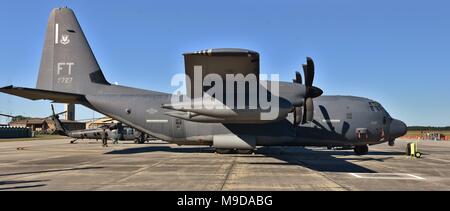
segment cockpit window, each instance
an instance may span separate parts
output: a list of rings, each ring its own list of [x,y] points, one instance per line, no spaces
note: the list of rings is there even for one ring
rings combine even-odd
[[[376,112],[381,112],[382,110],[382,108],[380,104],[375,102],[369,102],[369,106],[371,110],[371,111]]]
[[[382,112],[386,115],[388,119],[392,119],[389,113],[384,109],[382,105],[377,102],[372,102],[374,101],[370,102],[369,101],[369,106],[371,110],[371,111],[376,112]]]

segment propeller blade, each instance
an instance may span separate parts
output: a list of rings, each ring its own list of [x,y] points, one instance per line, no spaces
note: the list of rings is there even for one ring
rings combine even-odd
[[[299,126],[302,121],[302,111],[301,107],[296,107],[295,106],[293,115],[294,117],[294,125],[295,127]]]
[[[296,73],[295,80],[294,78],[293,83],[295,83],[302,84],[303,82],[302,81],[302,77],[300,73],[300,72],[297,71]]]
[[[52,104],[51,103],[52,114],[55,115],[54,105]]]
[[[306,85],[308,78],[308,68],[307,64],[303,64],[302,67],[303,67],[303,71],[305,79],[305,85]]]
[[[54,115],[60,115],[68,112],[66,111],[61,112]]]
[[[315,69],[313,60],[309,57],[307,57],[307,64],[303,66],[304,72],[305,81],[305,85],[308,87],[312,87],[313,82],[314,78],[314,74],[315,70],[313,69]]]
[[[2,116],[10,118],[15,118],[15,116],[13,116],[5,114],[0,114],[0,116]]]
[[[301,124],[306,124],[307,123],[306,118],[307,109],[306,104],[306,99],[302,108],[303,108],[303,111]]]
[[[305,103],[306,113],[304,115],[306,122],[311,122],[313,119],[314,110],[313,99],[311,98],[307,98]]]

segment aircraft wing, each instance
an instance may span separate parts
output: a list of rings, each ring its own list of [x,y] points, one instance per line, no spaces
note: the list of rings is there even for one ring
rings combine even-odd
[[[292,83],[287,83],[277,82],[279,85],[273,94],[272,91],[272,85],[268,85],[268,83],[260,84],[260,67],[259,54],[254,51],[242,49],[212,49],[188,53],[184,53],[185,63],[186,87],[186,92],[188,99],[194,100],[180,103],[163,104],[162,108],[170,110],[166,115],[194,122],[223,123],[261,124],[285,119],[292,110],[294,105],[302,105],[305,89],[303,85]],[[262,94],[265,90],[271,97],[271,102],[278,103],[270,106],[262,106],[257,102],[251,102],[251,99],[257,99],[258,90]],[[206,95],[214,96],[215,101],[211,102],[202,100]],[[221,95],[216,94],[224,89]],[[221,80],[224,83],[218,85]],[[231,91],[235,93],[226,93]]]
[[[61,92],[45,90],[36,89],[19,87],[15,87],[11,85],[12,86],[8,86],[1,88],[0,87],[0,92],[1,92],[21,97],[33,100],[53,100],[54,102],[61,103],[80,103],[85,102],[85,97],[86,96],[77,94]]]

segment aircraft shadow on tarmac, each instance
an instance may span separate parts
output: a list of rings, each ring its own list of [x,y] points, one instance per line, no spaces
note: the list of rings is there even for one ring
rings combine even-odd
[[[21,184],[39,183],[46,182],[49,180],[31,180],[29,181],[21,180],[19,181],[0,181],[0,191],[3,190],[11,190],[20,189],[33,188],[46,186],[45,184],[27,185],[23,185]],[[5,185],[18,185],[20,186],[6,187],[2,187]]]
[[[57,172],[72,171],[85,170],[100,169],[104,167],[83,167],[81,168],[70,168],[58,169],[54,169],[38,171],[24,172],[8,173],[4,174],[0,174],[0,177],[5,176],[12,176],[23,175],[32,174],[49,173]],[[0,180],[0,185],[2,184]]]
[[[145,147],[129,148],[120,150],[116,150],[105,153],[106,154],[120,155],[131,154],[137,154],[155,152],[162,152],[183,153],[213,153],[214,151],[209,147],[186,147],[174,148],[167,146],[151,146],[149,147]]]
[[[46,184],[25,185],[21,185],[21,184],[40,183],[44,183],[50,180],[32,180],[28,181],[24,180],[12,181],[1,181],[0,179],[0,191],[5,190],[16,190],[21,189],[34,188],[46,186]],[[5,176],[13,176],[22,175],[33,174],[50,173],[57,172],[72,171],[85,170],[100,169],[104,167],[84,167],[82,168],[75,168],[55,169],[38,171],[22,172],[0,174],[0,177]],[[19,186],[7,187],[2,187],[6,185],[17,185]]]
[[[296,165],[320,172],[333,172],[356,173],[376,173],[376,171],[369,169],[351,162],[349,161],[357,162],[372,161],[383,162],[393,158],[392,156],[402,155],[405,153],[397,152],[381,152],[379,151],[369,152],[369,155],[376,155],[385,156],[387,157],[377,158],[367,157],[363,156],[355,157],[353,151],[333,151],[329,150],[323,151],[319,151],[301,147],[262,147],[257,150],[256,155],[235,155],[249,158],[252,157],[262,157],[259,155],[263,155],[267,157],[272,157],[285,162],[286,163],[270,162],[259,162],[249,163],[247,164],[262,165]],[[149,147],[143,147],[131,148],[120,150],[116,150],[105,153],[118,155],[129,154],[136,154],[154,152],[190,153],[213,153],[212,149],[208,147],[191,147],[187,148],[181,147],[173,148],[169,146],[151,146]],[[334,156],[345,156],[338,158]]]
[[[361,157],[355,158],[353,153],[349,151],[316,151],[311,149],[300,147],[263,147],[258,149],[258,153],[268,157],[272,157],[285,162],[285,165],[298,165],[315,171],[322,172],[351,173],[377,173],[375,171],[353,163],[349,160],[358,161],[363,161],[374,160],[382,162],[387,159],[391,159],[389,157],[380,159],[377,159]],[[255,162],[254,165],[271,165],[271,163],[263,163]],[[349,157],[334,157],[337,155],[343,155]]]

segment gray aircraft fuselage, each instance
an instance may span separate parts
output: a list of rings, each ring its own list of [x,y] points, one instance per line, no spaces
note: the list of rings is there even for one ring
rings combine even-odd
[[[382,137],[388,135],[394,139],[405,134],[406,126],[401,121],[393,119],[377,102],[365,98],[346,96],[322,96],[314,99],[315,112],[313,121],[307,124],[294,127],[292,114],[284,120],[270,123],[258,124],[238,124],[204,123],[193,122],[179,119],[165,115],[169,110],[161,108],[162,104],[170,103],[171,95],[113,85],[101,87],[102,95],[86,95],[87,106],[99,112],[130,125],[151,135],[166,141],[183,145],[213,145],[213,136],[235,134],[256,137],[256,145],[261,146],[349,146],[356,145],[377,144],[390,141]],[[366,128],[368,137],[364,139],[358,138],[356,132],[356,128]],[[371,109],[370,103],[376,103],[378,107]],[[125,89],[131,94],[124,94]],[[123,102],[113,104],[109,102]]]

